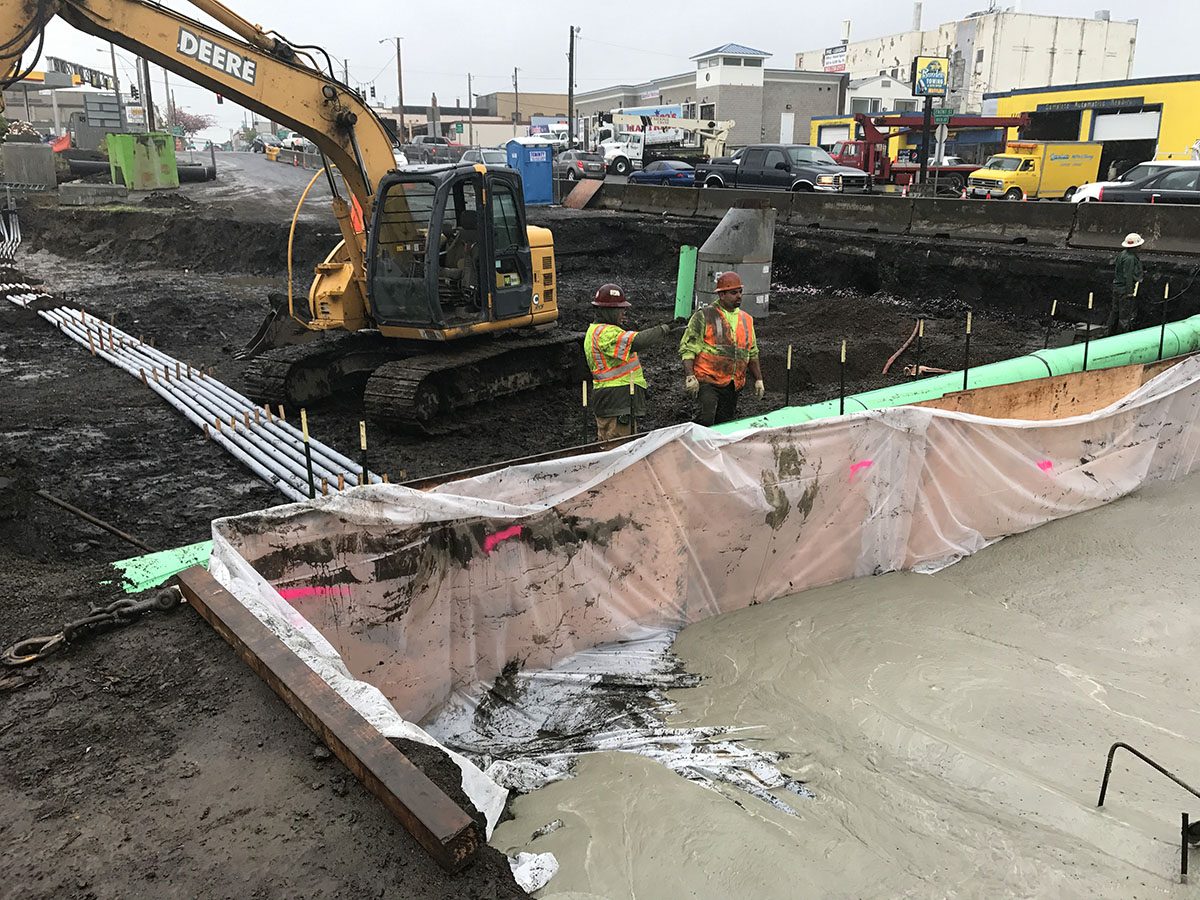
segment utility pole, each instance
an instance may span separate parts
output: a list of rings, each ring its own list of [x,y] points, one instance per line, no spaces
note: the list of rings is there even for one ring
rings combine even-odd
[[[568,123],[568,150],[574,150],[574,126],[575,122],[574,99],[575,65],[575,42],[576,36],[580,29],[576,26],[571,26],[570,31],[568,61],[568,107],[567,111]]]
[[[520,119],[520,110],[518,76],[518,69],[514,66],[513,75],[513,82],[515,99],[514,102],[513,127],[513,136],[517,138],[517,130]]]
[[[470,146],[474,146],[473,125],[473,106],[472,79],[472,74],[468,72],[468,142]]]
[[[139,61],[143,75],[144,89],[143,101],[145,105],[146,115],[147,134],[156,130],[156,126],[152,96],[149,64],[148,60],[141,58]]]
[[[348,62],[348,58],[344,58],[343,63],[343,83],[349,88]]]
[[[175,126],[175,112],[173,95],[170,90],[167,70],[163,67],[164,91],[164,96],[166,99],[168,110],[168,126]]]
[[[123,130],[125,124],[123,111],[123,107],[120,94],[120,84],[118,76],[116,59],[115,54],[115,46],[110,41],[110,48],[113,82],[113,87],[116,100],[118,119],[118,127]]]

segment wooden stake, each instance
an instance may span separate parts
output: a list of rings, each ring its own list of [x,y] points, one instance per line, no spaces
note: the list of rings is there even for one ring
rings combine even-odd
[[[839,415],[844,415],[845,387],[845,371],[847,355],[847,342],[843,339],[841,343],[839,374]]]
[[[223,432],[221,421],[218,416],[215,420],[215,424],[216,430],[219,434]]]
[[[1158,356],[1159,361],[1163,358],[1165,339],[1165,328],[1167,321],[1167,305],[1169,298],[1169,290],[1170,286],[1169,283],[1164,286],[1164,291],[1160,324],[1160,338]]]
[[[790,405],[790,394],[792,371],[793,345],[789,343],[787,348],[786,365],[785,390],[785,407]]]
[[[151,372],[153,378],[156,383],[159,383],[159,379],[157,371],[157,367],[152,367]]]
[[[178,381],[181,377],[181,364],[177,361],[175,365],[176,377]]]
[[[139,372],[141,379],[145,385],[149,386],[148,385],[147,377],[145,373],[144,368],[139,368]]]
[[[387,473],[383,473],[382,477],[382,481],[385,485],[386,484],[390,483],[389,479],[389,475]]]
[[[328,483],[327,478],[323,476],[321,480],[321,490],[322,496],[328,496]]]
[[[260,416],[261,412],[258,407],[254,407],[254,416],[255,424],[260,424],[261,421]]]
[[[285,410],[283,404],[278,404],[278,416],[280,420],[286,422],[286,417]]]
[[[343,473],[338,473],[338,479],[337,490],[341,492],[345,490],[345,478]]]
[[[273,424],[274,422],[274,416],[270,407],[269,404],[264,404],[264,408],[269,422]]]
[[[969,310],[966,317],[964,356],[963,377],[963,391],[968,390],[969,356],[970,338],[972,330],[972,321],[973,313]]]
[[[91,333],[90,328],[87,333],[88,339],[88,343],[91,355],[96,356],[96,349],[93,343],[92,333]]]
[[[250,420],[250,416],[249,411],[244,411],[244,424],[246,429],[249,430],[251,426]]]
[[[212,436],[207,423],[202,423],[204,432],[206,438],[211,439]]]
[[[917,341],[915,355],[915,362],[913,370],[913,377],[919,377],[922,351],[924,327],[924,319],[919,317],[918,324],[918,328]]]
[[[1043,348],[1044,349],[1048,348],[1048,344],[1051,333],[1052,327],[1056,312],[1057,300],[1053,300],[1050,315],[1047,324]]]
[[[369,484],[367,448],[366,425],[365,421],[360,420],[360,440],[361,462],[361,470],[360,485]]]
[[[1090,333],[1092,328],[1091,317],[1094,301],[1094,292],[1089,292],[1088,303],[1088,307],[1089,315],[1085,324],[1085,341],[1083,359],[1082,371],[1088,372],[1088,361],[1090,338]]]
[[[300,413],[302,435],[303,439],[307,473],[309,498],[314,499],[316,494],[311,449],[309,441],[309,437],[306,412],[306,408],[301,408]],[[282,405],[280,408],[282,418]]]
[[[581,383],[582,387],[582,443],[586,445],[589,441],[590,435],[590,427],[588,409],[588,381],[584,379]]]

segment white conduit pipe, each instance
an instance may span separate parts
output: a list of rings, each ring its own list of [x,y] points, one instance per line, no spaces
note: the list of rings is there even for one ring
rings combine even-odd
[[[358,485],[361,472],[361,464],[357,463],[328,446],[310,438],[310,446],[315,460],[320,456],[324,465],[333,472],[344,472],[348,484]],[[255,410],[265,411],[266,407],[255,403],[223,383],[202,373],[198,382],[212,392],[223,396],[239,410],[250,410],[252,417]],[[269,429],[293,446],[300,446],[299,453],[303,458],[302,443],[303,438],[301,430],[272,414],[264,418]],[[143,343],[138,345],[138,349],[163,365],[184,365],[161,351]],[[382,483],[382,477],[372,471],[369,475],[369,483]]]
[[[176,392],[177,382],[159,382],[147,377],[146,385],[199,428],[208,432],[208,436],[219,444],[258,477],[275,487],[291,500],[302,501],[307,499],[307,485],[284,471],[262,459],[255,458],[253,445],[248,447],[245,434],[234,429],[227,433],[223,430],[218,432],[206,421],[205,417]],[[62,307],[56,310],[39,312],[40,316],[53,324],[79,344],[89,346],[88,334],[90,330],[72,318]],[[142,377],[139,368],[129,360],[108,349],[95,346],[94,340],[90,346],[102,359],[138,378]]]
[[[170,366],[162,366],[164,380],[176,385],[192,399],[195,405],[204,410],[210,425],[214,425],[214,419],[222,419],[222,425],[235,429],[245,429],[247,417],[251,420],[249,436],[263,451],[279,459],[281,463],[307,483],[307,469],[302,447],[295,446],[286,439],[273,440],[267,429],[268,421],[264,416],[257,422],[251,412],[261,413],[257,407],[238,406],[209,387],[214,381],[203,376],[182,378],[172,375]],[[158,362],[142,351],[143,348],[125,348],[125,352],[136,367],[147,372],[149,377],[156,377],[159,367]],[[313,456],[314,475],[336,485],[339,476],[347,474],[325,464],[314,451]]]

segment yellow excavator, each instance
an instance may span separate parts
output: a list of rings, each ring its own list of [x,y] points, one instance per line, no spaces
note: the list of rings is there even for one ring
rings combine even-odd
[[[321,154],[342,239],[316,268],[305,311],[275,310],[249,344],[245,386],[254,398],[303,406],[348,386],[363,386],[366,411],[375,420],[433,430],[439,418],[459,408],[564,378],[577,355],[578,336],[553,328],[558,316],[554,246],[549,230],[527,225],[521,179],[514,170],[473,165],[395,167],[392,138],[382,121],[357,92],[336,79],[330,57],[318,46],[297,44],[247,21],[215,0],[190,0],[193,5],[228,30],[229,34],[145,0],[0,0],[0,67],[5,88],[35,68],[46,23],[56,15],[83,32],[108,40],[309,138]]]

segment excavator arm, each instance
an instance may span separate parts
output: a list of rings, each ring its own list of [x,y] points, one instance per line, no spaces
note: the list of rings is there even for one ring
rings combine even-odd
[[[331,62],[318,48],[298,47],[244,19],[215,0],[192,0],[193,5],[232,31],[230,35],[146,0],[0,0],[0,68],[8,82],[22,74],[22,58],[35,43],[40,51],[41,33],[48,21],[56,15],[80,31],[108,40],[173,72],[288,127],[310,139],[342,175],[349,190],[369,217],[380,178],[395,166],[391,139],[382,122],[360,97],[320,67]]]

